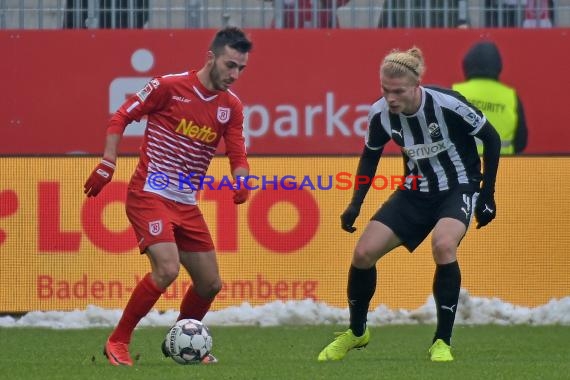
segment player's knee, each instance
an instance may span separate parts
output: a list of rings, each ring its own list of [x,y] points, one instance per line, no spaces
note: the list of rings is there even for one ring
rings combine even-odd
[[[358,268],[364,269],[365,268],[369,268],[375,265],[376,260],[374,256],[368,250],[361,246],[357,245],[353,253],[352,264]]]
[[[446,263],[453,261],[456,259],[457,242],[453,238],[446,236],[441,236],[432,240],[432,249],[435,262],[439,264]]]
[[[221,279],[217,278],[207,283],[195,283],[194,286],[196,293],[202,297],[208,299],[213,298],[220,292],[222,288],[222,284]]]
[[[179,263],[170,263],[160,266],[155,270],[156,274],[157,281],[159,286],[163,288],[166,288],[175,281],[178,276],[180,268]]]
[[[212,282],[211,286],[210,284],[209,293],[211,298],[215,297],[221,290],[222,288],[222,283],[220,279],[218,278],[216,281]]]

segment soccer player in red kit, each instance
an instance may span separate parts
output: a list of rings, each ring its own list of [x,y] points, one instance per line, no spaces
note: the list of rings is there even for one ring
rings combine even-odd
[[[213,241],[201,212],[196,203],[195,192],[200,186],[200,177],[205,175],[219,142],[224,139],[234,181],[233,201],[237,204],[245,203],[249,195],[243,180],[249,173],[243,134],[243,105],[229,88],[240,76],[247,63],[252,44],[243,31],[235,27],[227,27],[217,32],[210,45],[206,62],[200,70],[162,76],[153,79],[119,108],[109,122],[103,158],[87,179],[83,189],[88,197],[96,196],[113,177],[119,143],[126,126],[134,120],[139,121],[145,114],[148,119],[138,165],[129,184],[126,203],[126,212],[136,234],[141,253],[145,253],[150,260],[151,270],[135,287],[118,324],[106,342],[104,352],[111,364],[133,366],[129,352],[129,345],[134,329],[178,275],[181,263],[190,275],[192,283],[181,303],[178,319],[193,318],[201,321],[222,286]],[[217,362],[210,353],[202,362],[207,363]]]

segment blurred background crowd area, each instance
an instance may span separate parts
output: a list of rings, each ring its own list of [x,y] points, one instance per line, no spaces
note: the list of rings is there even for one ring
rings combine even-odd
[[[215,28],[233,24],[244,28],[546,28],[570,26],[570,0],[231,0],[4,0],[0,0],[0,29],[77,29],[118,28],[147,29]]]

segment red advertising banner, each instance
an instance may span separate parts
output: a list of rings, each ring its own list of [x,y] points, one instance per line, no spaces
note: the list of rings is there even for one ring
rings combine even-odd
[[[256,30],[248,31],[255,44],[248,67],[233,89],[245,104],[246,137],[250,154],[357,154],[361,151],[369,106],[380,97],[378,70],[381,58],[393,48],[407,49],[415,44],[424,51],[427,67],[424,83],[448,86],[462,79],[461,60],[471,44],[480,39],[493,39],[502,50],[504,67],[502,81],[517,88],[525,106],[529,130],[528,154],[570,153],[570,130],[563,121],[570,79],[565,73],[570,65],[569,32],[564,29],[540,30],[419,30]],[[0,99],[0,154],[70,154],[77,153],[100,154],[103,146],[106,122],[126,97],[141,88],[153,76],[181,72],[202,66],[213,30],[100,30],[94,31],[0,31],[0,69],[4,76]],[[123,153],[137,153],[145,120],[128,127],[122,149]],[[398,152],[393,145],[387,152]]]

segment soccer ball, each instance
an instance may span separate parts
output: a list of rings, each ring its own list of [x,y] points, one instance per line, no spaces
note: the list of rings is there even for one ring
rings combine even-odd
[[[197,364],[210,353],[213,345],[213,340],[207,327],[200,321],[192,319],[184,319],[177,322],[166,335],[165,342],[166,350],[171,358],[176,362],[180,364]]]

